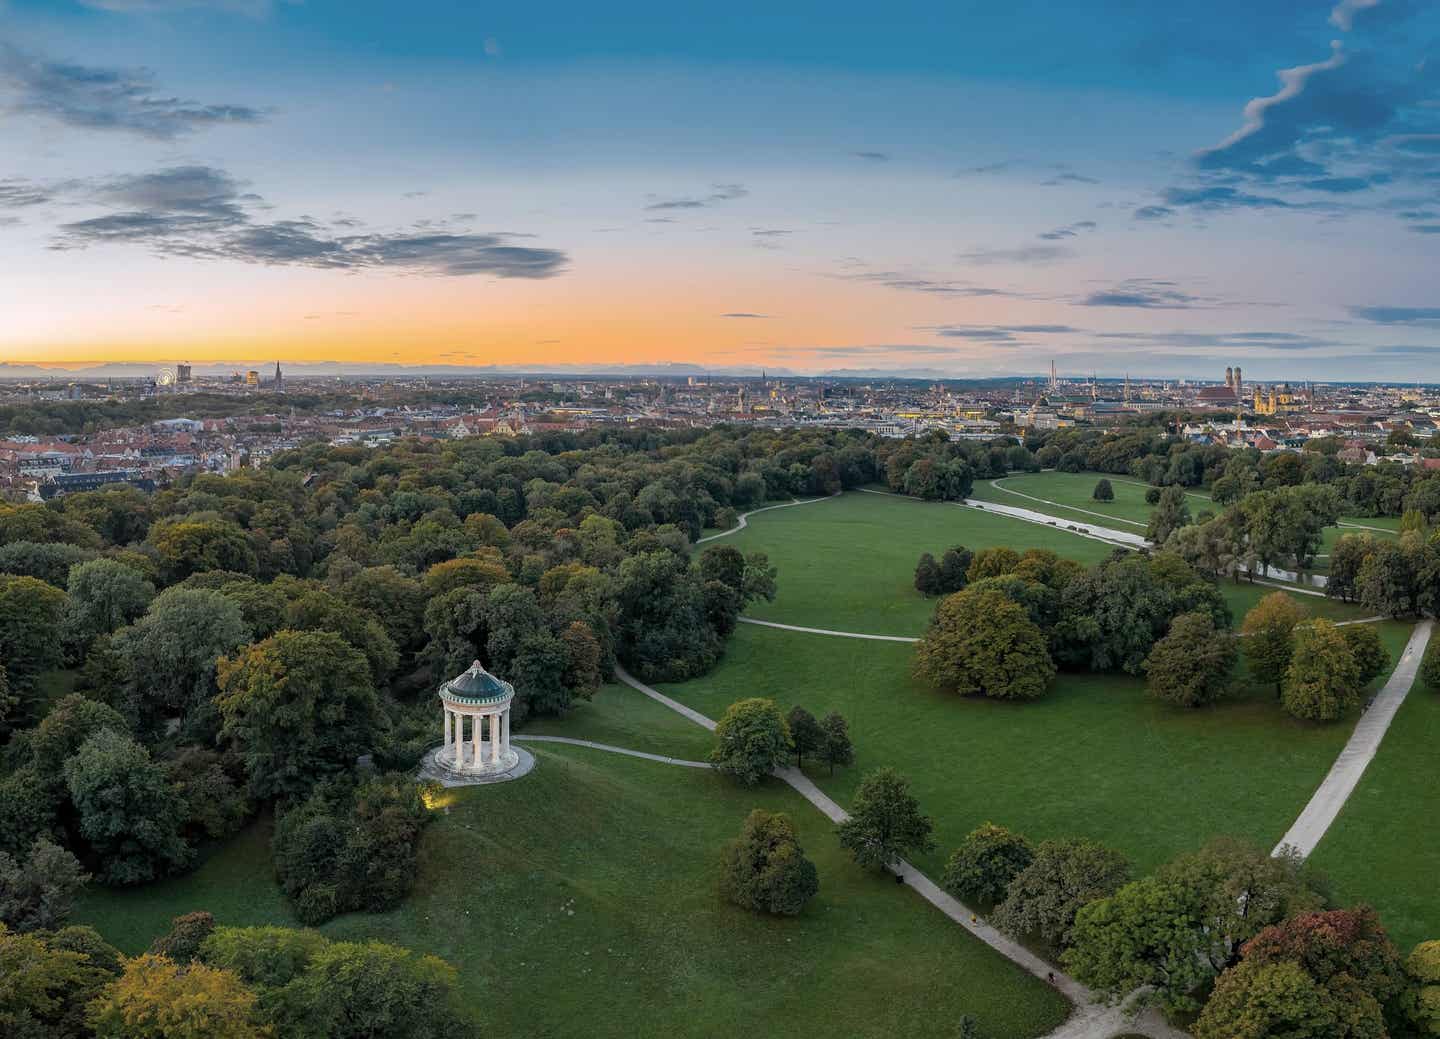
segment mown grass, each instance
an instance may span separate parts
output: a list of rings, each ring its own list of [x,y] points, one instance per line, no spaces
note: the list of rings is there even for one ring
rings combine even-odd
[[[1341,904],[1365,902],[1375,906],[1392,936],[1405,952],[1416,942],[1440,937],[1440,895],[1435,887],[1440,861],[1440,784],[1435,780],[1436,748],[1440,746],[1440,696],[1417,681],[1388,731],[1378,753],[1334,824],[1314,853],[1310,861],[1329,877]]]
[[[637,760],[583,748],[536,744],[537,769],[518,782],[448,792],[443,813],[423,836],[416,890],[401,908],[386,914],[349,914],[321,928],[332,937],[380,939],[441,956],[457,966],[463,991],[490,1034],[538,1036],[908,1036],[948,1039],[962,1013],[974,1016],[987,1038],[1022,1039],[1044,1033],[1064,1018],[1067,1008],[1058,994],[984,946],[908,890],[853,865],[840,851],[830,823],[777,780],[748,790],[712,773]],[[177,913],[208,908],[225,924],[294,923],[271,877],[264,825],[256,825],[185,878],[132,891],[92,893],[76,913],[130,953],[141,950]],[[798,918],[776,920],[723,904],[714,891],[717,851],[756,806],[789,812],[821,877],[821,892]]]

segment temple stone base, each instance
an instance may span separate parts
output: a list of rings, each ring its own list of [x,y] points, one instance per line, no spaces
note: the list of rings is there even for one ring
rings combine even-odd
[[[527,774],[534,767],[535,759],[531,753],[518,746],[512,745],[503,749],[499,762],[487,761],[477,769],[467,755],[464,769],[455,769],[453,745],[441,745],[428,752],[422,760],[418,775],[419,779],[437,782],[446,787],[454,787],[495,783],[517,779]]]

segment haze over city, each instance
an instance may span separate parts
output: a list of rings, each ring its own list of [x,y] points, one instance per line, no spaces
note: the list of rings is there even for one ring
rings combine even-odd
[[[1406,0],[1188,5],[923,4],[803,4],[498,6],[265,0],[0,0],[0,359],[14,365],[341,363],[572,369],[676,363],[714,370],[978,376],[1043,372],[1213,379],[1230,363],[1257,379],[1422,381],[1440,343],[1433,260],[1440,243],[1440,74],[1425,55],[1440,28],[1440,10]]]

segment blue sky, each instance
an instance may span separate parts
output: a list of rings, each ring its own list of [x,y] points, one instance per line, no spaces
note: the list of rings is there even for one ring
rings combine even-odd
[[[1430,380],[1440,340],[1434,261],[1440,239],[1440,9],[1407,0],[1187,4],[1123,3],[674,5],[653,3],[516,5],[239,0],[0,0],[0,265],[0,359],[46,361],[288,358],[545,365],[676,360],[809,371],[889,369],[979,374],[1045,370],[1213,377],[1229,363],[1260,379],[1367,378]]]

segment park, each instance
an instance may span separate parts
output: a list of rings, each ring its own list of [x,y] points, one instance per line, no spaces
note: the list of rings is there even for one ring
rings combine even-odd
[[[743,789],[704,767],[712,734],[631,682],[613,682],[560,716],[531,718],[512,735],[536,766],[516,782],[447,789],[433,800],[412,894],[392,912],[349,912],[321,926],[332,939],[377,939],[435,953],[458,967],[462,996],[504,1033],[626,1035],[636,1005],[645,1005],[658,1033],[701,1036],[742,1032],[943,1035],[964,1016],[987,1038],[1051,1035],[1070,1013],[1064,993],[1006,958],[921,899],[846,860],[825,817],[777,778]],[[1137,877],[1222,835],[1269,849],[1298,816],[1349,739],[1358,711],[1325,726],[1292,718],[1236,664],[1234,693],[1207,709],[1189,710],[1151,698],[1138,675],[1061,672],[1045,699],[1024,705],[940,694],[912,676],[909,660],[935,606],[911,584],[916,556],[948,547],[1040,549],[1092,566],[1116,550],[1090,529],[1145,525],[1144,486],[1116,479],[1116,501],[1100,504],[1080,495],[1094,474],[1037,473],[976,485],[972,506],[897,496],[876,488],[769,503],[732,528],[708,531],[700,541],[765,554],[781,575],[774,599],[749,605],[714,670],[688,681],[653,683],[660,697],[711,720],[748,696],[846,717],[854,744],[853,766],[805,765],[804,776],[839,806],[851,804],[863,776],[881,766],[899,770],[934,823],[934,848],[912,858],[913,868],[938,881],[949,853],[975,828],[992,821],[1041,841],[1081,835],[1121,852]],[[1440,931],[1440,912],[1421,877],[1434,849],[1391,839],[1416,806],[1395,796],[1440,727],[1440,709],[1418,694],[1314,856],[1346,900],[1374,903],[1404,944]],[[266,859],[273,821],[260,817],[185,876],[129,890],[91,890],[75,913],[127,954],[140,953],[177,915],[203,908],[229,927],[297,923]],[[713,851],[756,806],[788,814],[820,877],[819,894],[799,917],[765,919],[715,900]],[[1411,638],[1412,626],[1300,588],[1283,591],[1312,617],[1374,626],[1390,662],[1370,688],[1378,691]],[[1236,622],[1275,586],[1226,580],[1219,589]],[[1055,523],[1026,522],[983,507],[1009,500],[1022,487],[1026,507],[1055,517]]]

